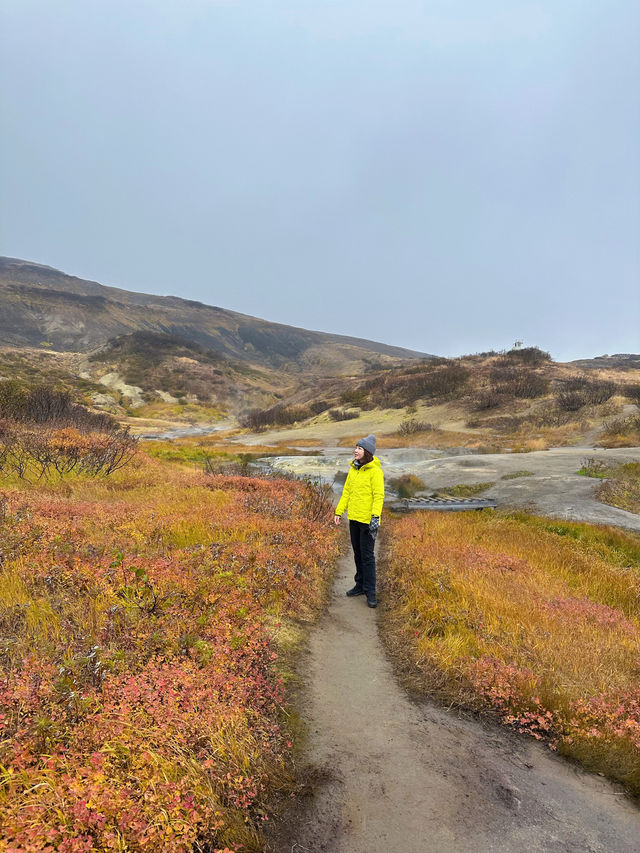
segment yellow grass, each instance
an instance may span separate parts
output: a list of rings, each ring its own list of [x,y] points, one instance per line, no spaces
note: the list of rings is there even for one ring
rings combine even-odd
[[[388,633],[391,648],[407,650],[425,685],[442,687],[450,700],[495,709],[507,723],[545,740],[586,763],[625,782],[634,793],[640,793],[640,692],[638,686],[638,645],[640,641],[640,538],[626,533],[517,515],[421,513],[386,525],[388,548],[384,585],[392,610]]]

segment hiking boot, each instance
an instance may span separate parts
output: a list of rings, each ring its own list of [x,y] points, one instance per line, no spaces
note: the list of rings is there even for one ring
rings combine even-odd
[[[362,595],[364,594],[364,590],[360,587],[357,585],[347,591],[346,594],[349,597],[357,596]]]
[[[377,607],[377,598],[375,593],[371,593],[367,594],[367,603],[368,607],[373,608]]]

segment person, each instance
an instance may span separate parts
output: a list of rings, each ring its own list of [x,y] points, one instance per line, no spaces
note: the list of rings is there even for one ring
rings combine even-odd
[[[364,594],[369,607],[375,608],[377,604],[376,587],[376,568],[374,550],[374,544],[380,522],[380,518],[384,499],[384,477],[380,461],[375,455],[376,439],[374,435],[368,435],[357,442],[341,497],[336,508],[334,520],[336,525],[340,525],[342,515],[346,510],[348,514],[350,535],[356,569],[354,587],[348,590],[346,595],[351,597]]]

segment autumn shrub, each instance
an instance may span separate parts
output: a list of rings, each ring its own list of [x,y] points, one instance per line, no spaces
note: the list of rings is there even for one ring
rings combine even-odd
[[[0,472],[15,474],[22,479],[31,479],[39,481],[53,474],[61,476],[75,472],[96,476],[100,474],[108,475],[128,464],[136,454],[138,441],[125,430],[91,431],[81,432],[73,427],[56,428],[38,424],[26,424],[6,419],[0,422]]]
[[[322,521],[309,520],[305,485],[292,481],[203,474],[141,458],[139,467],[115,472],[111,479],[74,479],[42,488],[5,486],[0,504],[0,723],[0,818],[2,851],[204,851],[263,851],[262,825],[269,819],[274,794],[291,792],[291,747],[283,686],[278,670],[278,647],[266,624],[310,619],[322,602],[337,551],[335,532]]]
[[[431,431],[434,429],[433,425],[424,421],[422,421],[416,418],[410,418],[401,422],[401,423],[398,429],[399,436],[407,436],[421,433]]]
[[[60,476],[74,472],[94,475],[111,474],[128,463],[136,455],[137,441],[109,415],[91,412],[84,406],[74,402],[69,392],[44,385],[29,386],[17,381],[0,382],[0,473],[16,475],[20,478],[41,480],[52,474]]]
[[[640,795],[640,695],[637,652],[640,639],[640,538],[630,533],[584,524],[557,521],[525,515],[420,513],[386,524],[387,554],[382,581],[390,609],[386,633],[390,647],[402,659],[410,658],[412,678],[425,689],[440,691],[448,701],[494,712],[507,724],[624,783],[633,794]]]
[[[599,499],[605,503],[631,512],[640,513],[640,461],[618,462],[612,462],[594,458],[587,458],[582,461],[582,465],[578,473],[583,475],[605,480],[596,493]]]
[[[405,474],[397,478],[389,478],[389,486],[397,491],[399,498],[413,498],[417,492],[425,489],[425,484],[420,478],[413,474]]]
[[[640,414],[633,414],[628,416],[613,419],[605,422],[604,427],[596,443],[598,446],[607,448],[618,447],[633,447],[640,446]]]

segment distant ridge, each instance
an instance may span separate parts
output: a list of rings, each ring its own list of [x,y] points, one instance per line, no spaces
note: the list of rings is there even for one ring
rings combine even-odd
[[[56,350],[70,352],[93,352],[118,336],[144,331],[176,335],[229,359],[296,372],[307,372],[328,375],[359,370],[369,365],[389,361],[432,358],[432,355],[365,339],[308,330],[268,321],[199,302],[172,296],[161,296],[127,291],[69,275],[49,266],[15,258],[0,257],[0,296],[3,302],[0,317],[0,345],[37,347],[45,345]]]
[[[590,359],[578,359],[570,363],[584,369],[601,369],[609,367],[619,369],[621,368],[636,369],[640,368],[640,354],[618,353],[618,354],[598,356]]]

